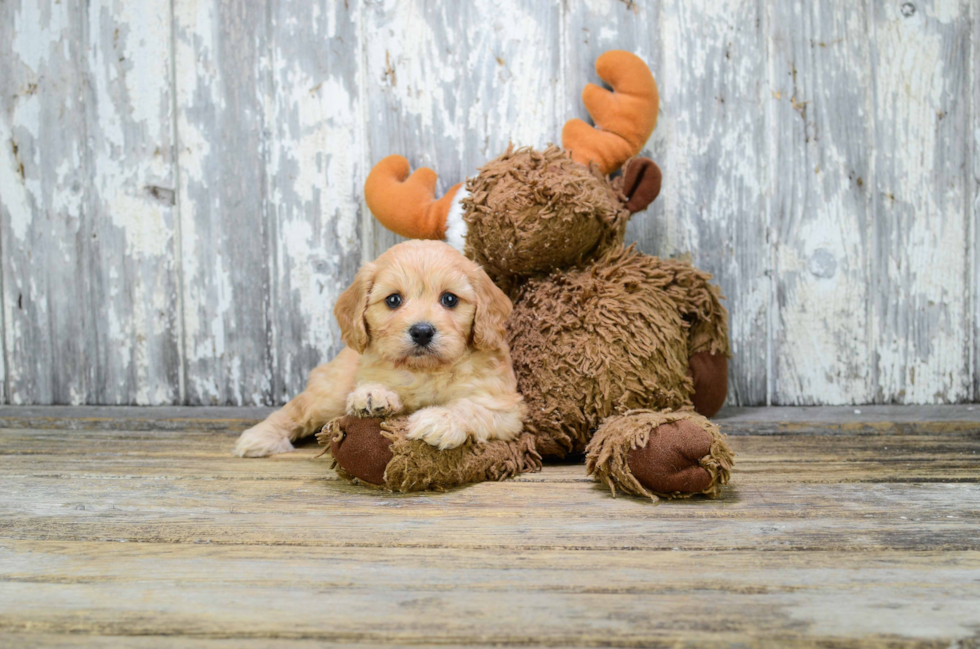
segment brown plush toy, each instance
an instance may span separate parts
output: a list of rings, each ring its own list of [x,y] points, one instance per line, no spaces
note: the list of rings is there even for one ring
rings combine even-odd
[[[727,392],[727,315],[709,275],[682,261],[655,258],[623,245],[625,226],[632,213],[643,210],[659,193],[662,173],[651,160],[636,157],[656,125],[658,90],[647,66],[632,54],[615,50],[598,58],[597,73],[614,91],[588,84],[582,97],[597,127],[573,119],[563,128],[563,148],[552,146],[543,151],[511,148],[435,201],[435,173],[423,168],[408,176],[408,162],[398,155],[385,158],[372,171],[365,185],[368,207],[385,226],[405,237],[444,238],[482,266],[515,303],[507,329],[519,387],[528,405],[524,435],[512,442],[471,443],[446,452],[404,437],[404,419],[386,421],[344,418],[332,421],[318,437],[330,445],[341,475],[400,491],[448,487],[483,480],[500,479],[539,467],[541,459],[584,454],[589,473],[612,489],[639,495],[673,497],[714,493],[727,482],[734,457],[718,428],[707,420],[721,407]],[[623,174],[611,180],[608,175],[622,168]]]

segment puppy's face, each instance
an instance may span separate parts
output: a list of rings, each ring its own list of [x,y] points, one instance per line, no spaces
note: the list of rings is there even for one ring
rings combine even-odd
[[[361,354],[367,349],[395,365],[415,369],[431,369],[463,357],[471,348],[492,349],[502,345],[505,337],[504,323],[511,310],[511,302],[491,281],[483,270],[445,243],[433,241],[408,241],[393,247],[373,263],[367,264],[359,271],[354,283],[339,299],[335,311],[346,343]]]

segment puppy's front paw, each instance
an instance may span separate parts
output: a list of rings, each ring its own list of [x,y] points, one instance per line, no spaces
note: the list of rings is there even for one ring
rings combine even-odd
[[[455,448],[463,444],[467,439],[467,434],[463,425],[451,411],[445,408],[431,407],[417,411],[409,418],[407,438],[413,440],[420,439],[431,445],[443,450]]]
[[[294,448],[287,436],[275,427],[270,425],[266,422],[263,422],[243,432],[239,438],[233,451],[233,455],[237,457],[262,457],[292,451]]]
[[[359,385],[356,389],[347,396],[346,413],[352,416],[363,418],[383,418],[400,412],[402,408],[398,395],[382,385],[376,383]]]

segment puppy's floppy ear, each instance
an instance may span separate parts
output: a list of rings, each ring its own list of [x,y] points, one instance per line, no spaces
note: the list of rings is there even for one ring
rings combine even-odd
[[[352,349],[358,353],[363,353],[369,341],[369,335],[365,318],[368,297],[373,283],[376,267],[374,263],[365,263],[357,273],[350,287],[342,293],[335,304],[334,313],[341,329],[342,340]]]
[[[473,325],[473,343],[476,348],[486,351],[491,351],[498,348],[504,343],[506,336],[505,323],[513,308],[510,300],[504,292],[496,286],[484,270],[477,266],[470,274],[470,280],[476,294],[476,306]]]

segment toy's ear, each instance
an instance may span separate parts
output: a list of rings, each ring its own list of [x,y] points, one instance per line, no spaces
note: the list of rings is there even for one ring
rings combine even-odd
[[[662,181],[662,173],[657,164],[647,158],[633,158],[624,170],[622,191],[627,198],[626,207],[631,214],[644,210],[651,203],[656,199],[660,192]]]
[[[513,308],[511,301],[502,290],[498,288],[482,268],[477,267],[470,274],[470,280],[476,295],[476,308],[474,316],[472,333],[474,346],[480,350],[493,351],[502,345],[506,337],[505,323]]]
[[[352,349],[358,353],[363,353],[369,343],[369,334],[365,317],[368,297],[373,284],[376,267],[374,263],[365,263],[357,273],[351,286],[341,294],[335,305],[334,313],[341,329],[342,340]]]

